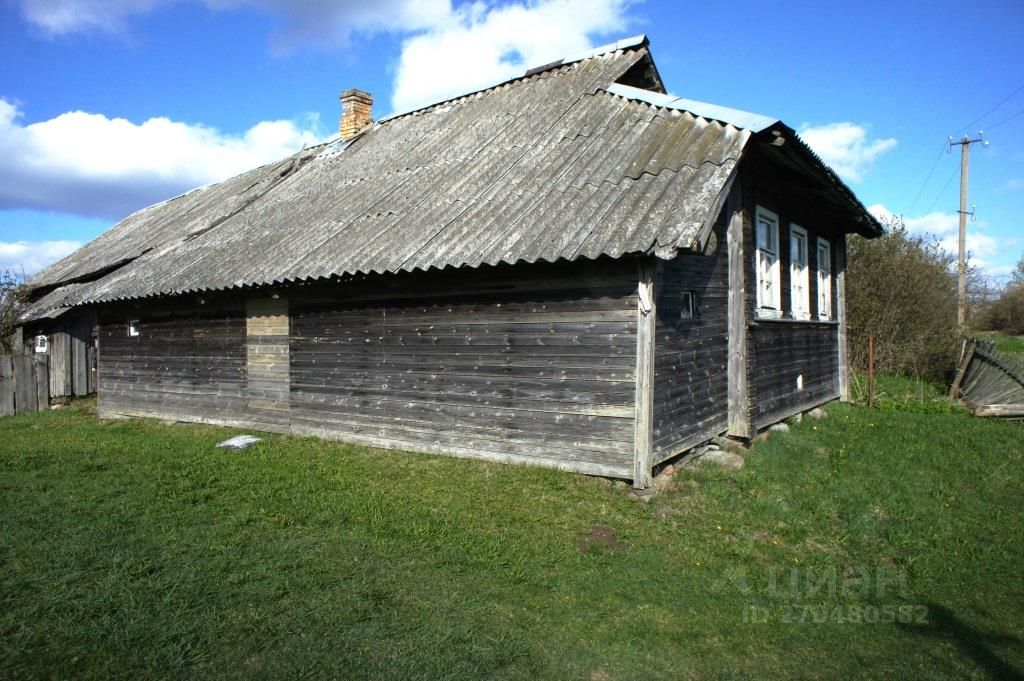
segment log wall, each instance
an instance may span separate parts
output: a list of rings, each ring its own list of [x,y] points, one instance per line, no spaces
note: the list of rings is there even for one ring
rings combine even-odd
[[[632,478],[636,335],[635,264],[586,277],[524,278],[488,288],[446,293],[442,282],[432,284],[435,295],[416,293],[415,286],[383,300],[352,300],[302,304],[293,297],[291,344],[291,423],[294,432],[333,436],[374,445],[548,465]]]
[[[101,312],[99,326],[98,408],[101,415],[130,415],[189,421],[233,424],[250,423],[246,385],[246,317],[241,305],[200,305],[196,298],[169,303],[114,306]],[[139,319],[139,336],[129,336],[128,325],[131,319]]]
[[[655,464],[726,430],[728,419],[727,393],[728,329],[728,255],[726,247],[726,211],[715,224],[710,250],[706,255],[682,255],[662,264],[656,283],[657,321],[655,364],[654,436]],[[696,317],[684,320],[682,313],[683,293],[689,291],[696,296]]]
[[[267,292],[239,297],[223,295],[200,306],[192,296],[171,303],[122,305],[103,310],[100,325],[100,412],[104,415],[134,415],[236,425],[338,438],[376,446],[538,464],[627,478],[632,478],[637,316],[636,263],[631,260],[395,276],[289,288],[273,300]],[[140,336],[128,335],[129,319],[140,319]]]
[[[749,369],[753,396],[751,415],[755,427],[762,428],[787,417],[839,397],[838,370],[838,325],[809,322],[761,322],[752,325],[749,332],[750,344]]]
[[[840,397],[840,308],[837,283],[845,250],[845,235],[835,227],[839,218],[831,215],[829,207],[809,200],[796,183],[786,183],[759,163],[755,156],[747,165],[743,178],[744,232],[746,272],[746,309],[748,317],[747,372],[750,395],[749,408],[751,423],[758,429],[836,398]],[[777,320],[756,317],[756,240],[754,230],[754,216],[758,204],[779,215],[779,236],[782,318]],[[791,222],[807,230],[810,244],[808,249],[809,291],[811,320],[792,319],[789,238]],[[818,320],[817,250],[814,245],[818,235],[831,241],[833,320]]]

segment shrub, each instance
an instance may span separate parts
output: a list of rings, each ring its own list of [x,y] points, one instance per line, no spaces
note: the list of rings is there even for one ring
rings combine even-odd
[[[16,350],[14,340],[18,320],[25,308],[26,296],[26,290],[24,286],[24,276],[20,276],[9,270],[0,271],[0,354],[11,354]]]
[[[876,370],[906,375],[914,375],[936,380],[946,380],[955,368],[959,337],[957,325],[956,278],[954,271],[954,258],[941,250],[935,242],[907,233],[904,227],[897,227],[879,238],[871,240],[853,236],[849,241],[847,299],[850,359],[854,369],[865,370],[868,362],[869,335],[875,338]]]
[[[1010,283],[999,297],[989,303],[983,308],[978,317],[978,326],[980,330],[997,331],[1009,335],[1024,335],[1024,283]]]
[[[1011,335],[1024,335],[1024,256],[1022,256],[1013,273],[1011,281],[996,299],[988,302],[979,313],[977,323],[978,327],[983,330],[996,331]]]

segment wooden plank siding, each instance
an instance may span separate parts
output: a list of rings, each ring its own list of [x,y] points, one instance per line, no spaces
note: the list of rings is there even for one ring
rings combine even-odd
[[[706,254],[684,254],[662,264],[657,280],[657,321],[655,369],[654,462],[658,463],[725,431],[728,424],[728,260],[726,211],[723,210],[715,224]],[[697,309],[694,319],[682,319],[682,299],[685,291],[695,293]]]
[[[15,375],[14,370],[13,357],[9,355],[0,355],[0,416],[6,416],[15,414]]]
[[[48,396],[54,398],[82,397],[96,392],[94,335],[96,327],[96,309],[91,307],[84,307],[67,312],[56,319],[36,321],[24,327],[25,352],[38,356],[48,362]],[[37,335],[45,335],[49,341],[46,353],[35,353],[34,340]]]
[[[96,313],[94,308],[87,308],[79,311],[68,319],[66,323],[67,332],[69,336],[69,362],[71,394],[77,397],[85,396],[95,391],[91,388],[93,368],[91,352],[93,331],[96,325]]]
[[[750,360],[750,371],[752,379],[752,418],[756,428],[762,428],[787,417],[839,397],[838,372],[838,327],[834,324],[821,324],[810,322],[762,322],[754,325],[750,330],[751,347]],[[797,387],[798,377],[802,377],[802,389]]]
[[[543,465],[632,479],[637,335],[637,260],[618,261],[497,268],[489,271],[426,273],[287,288],[273,304],[267,294],[221,295],[202,308],[193,302],[121,305],[103,310],[100,325],[100,413],[105,416],[130,415],[207,422],[328,437],[382,447]],[[128,320],[140,319],[140,336],[128,336]]]
[[[49,391],[50,397],[55,398],[71,397],[74,393],[72,363],[72,337],[67,328],[66,324],[59,322],[50,329],[48,335],[48,347]]]
[[[824,205],[808,200],[796,184],[788,184],[776,177],[754,156],[743,171],[744,239],[746,246],[746,308],[748,316],[748,351],[747,372],[750,395],[750,419],[756,430],[839,397],[841,392],[839,375],[840,347],[839,311],[841,303],[837,283],[845,252],[845,235],[830,222],[831,211]],[[777,320],[756,317],[756,240],[754,218],[757,205],[778,214],[782,318]],[[797,320],[792,317],[790,262],[790,224],[797,224],[808,233],[809,300],[810,320]],[[833,319],[818,320],[818,270],[816,240],[819,236],[831,242],[831,288]]]
[[[246,385],[246,319],[240,302],[235,306],[202,306],[193,298],[186,302],[114,306],[101,311],[99,325],[98,409],[101,415],[147,416],[175,420],[248,425]],[[129,336],[128,324],[131,319],[139,319],[139,336]]]
[[[291,419],[294,432],[324,435],[397,448],[538,463],[570,469],[632,477],[636,344],[636,291],[635,264],[631,276],[621,267],[581,288],[573,276],[518,281],[506,291],[448,294],[405,296],[399,293],[387,300],[343,300],[303,305],[293,298],[291,349]]]

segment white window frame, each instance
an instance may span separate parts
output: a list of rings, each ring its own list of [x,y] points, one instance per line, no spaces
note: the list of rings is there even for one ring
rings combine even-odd
[[[792,317],[799,320],[810,320],[809,263],[809,239],[807,231],[798,225],[790,223],[789,230],[790,254],[790,306]]]
[[[833,310],[832,297],[832,275],[831,242],[819,236],[817,242],[817,284],[818,306],[818,318],[824,320],[832,319]]]
[[[140,320],[136,319],[128,321],[128,336],[132,337],[136,337],[140,335]]]
[[[781,314],[781,268],[779,254],[779,219],[777,214],[758,205],[755,212],[755,240],[756,244],[755,257],[757,315],[763,317],[779,318]]]
[[[39,334],[35,336],[34,349],[35,353],[42,354],[48,352],[48,336],[44,334]]]

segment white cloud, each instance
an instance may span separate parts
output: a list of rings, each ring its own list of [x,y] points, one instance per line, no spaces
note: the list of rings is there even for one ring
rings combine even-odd
[[[166,0],[19,0],[23,17],[52,36],[74,33],[99,32],[117,32],[124,29],[125,21],[131,16],[151,11],[159,5],[167,4]]]
[[[272,47],[277,51],[290,51],[299,47],[334,47],[347,45],[353,34],[400,33],[425,30],[448,22],[453,12],[451,0],[202,0],[209,9],[220,10],[247,7],[262,11],[280,20],[281,24],[272,37]]]
[[[81,242],[68,240],[56,241],[26,241],[6,242],[0,241],[0,271],[10,271],[17,275],[23,274],[30,276],[52,263],[66,256],[81,246]]]
[[[935,211],[922,215],[908,218],[895,215],[882,204],[876,204],[868,207],[869,211],[884,224],[889,225],[901,221],[909,233],[935,240],[943,251],[957,258],[959,250],[959,215],[955,212],[943,212]],[[1001,268],[991,264],[992,257],[1001,255],[1005,244],[982,231],[988,225],[983,221],[968,223],[966,242],[969,264],[985,270],[992,276]]]
[[[320,139],[317,122],[263,121],[240,135],[226,134],[206,126],[156,118],[138,122],[75,110],[48,120],[24,124],[17,106],[0,98],[0,208],[25,208],[115,219],[196,186],[216,181],[284,156]],[[626,26],[625,12],[632,0],[522,0],[498,6],[479,1],[454,6],[450,0],[191,0],[217,12],[245,8],[270,14],[279,21],[278,47],[345,44],[352,34],[394,33],[403,40],[396,71],[392,105],[400,110],[420,106],[522,74],[524,70],[592,47],[592,38],[620,33]],[[184,0],[19,0],[23,16],[52,36],[81,32],[117,32],[125,30],[131,18]]]
[[[1019,191],[1024,189],[1024,178],[1011,178],[1006,184],[1006,189],[1013,191]]]
[[[856,182],[861,180],[866,172],[871,168],[877,158],[897,145],[897,139],[891,138],[869,140],[867,128],[850,122],[840,122],[817,126],[805,126],[798,132],[806,143],[830,166],[844,179]]]
[[[579,52],[592,46],[591,36],[623,31],[627,23],[624,14],[628,3],[624,0],[543,0],[538,2],[489,8],[480,3],[464,6],[454,12],[445,22],[405,40],[398,66],[392,103],[395,110],[406,110],[487,86],[521,74],[528,68]]]
[[[392,103],[396,110],[405,110],[490,85],[520,74],[526,69],[593,47],[592,37],[621,33],[627,26],[626,11],[633,0],[525,0],[499,5],[476,1],[454,6],[451,0],[194,0],[215,11],[245,8],[267,13],[280,23],[270,41],[274,51],[289,51],[302,47],[334,47],[347,45],[353,34],[391,33],[403,37]],[[23,16],[52,36],[81,32],[122,33],[131,17],[185,0],[20,0]]]
[[[257,124],[241,135],[224,134],[212,128],[154,117],[141,123],[80,111],[68,112],[50,120],[24,125],[17,107],[0,98],[0,208],[29,208],[116,219],[147,205],[174,196],[190,188],[226,178],[265,163],[274,161],[320,140],[315,119],[307,120],[303,126],[291,121],[266,121]]]
[[[310,40],[317,42],[328,40],[345,42],[352,33],[394,30],[418,30],[437,25],[452,12],[450,0],[266,0],[195,0],[212,10],[231,10],[239,8],[252,8],[279,17],[283,27],[277,38],[283,44],[295,44]],[[130,18],[183,2],[181,0],[19,0],[22,16],[51,36],[79,33],[118,33],[126,30]]]

